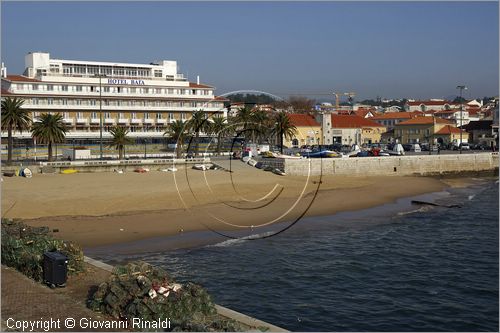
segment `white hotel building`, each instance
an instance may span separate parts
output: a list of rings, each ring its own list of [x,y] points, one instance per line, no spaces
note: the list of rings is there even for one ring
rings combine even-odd
[[[23,75],[7,75],[7,69],[2,66],[1,97],[17,97],[24,100],[23,108],[30,110],[34,121],[41,113],[61,113],[68,128],[67,139],[74,139],[79,141],[96,142],[100,135],[100,117],[102,113],[103,138],[110,138],[109,129],[116,125],[123,126],[130,129],[130,137],[156,139],[162,138],[168,124],[178,119],[189,120],[194,111],[203,110],[210,114],[226,115],[224,104],[225,99],[214,95],[215,87],[203,84],[189,82],[177,69],[177,62],[165,60],[149,64],[120,63],[51,59],[49,53],[35,52],[25,55],[25,70]],[[16,139],[31,139],[31,133],[13,133]],[[2,139],[8,134],[2,130]]]

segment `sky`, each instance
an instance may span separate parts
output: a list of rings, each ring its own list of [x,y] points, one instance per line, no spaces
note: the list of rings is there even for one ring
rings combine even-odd
[[[155,60],[176,60],[182,72],[193,82],[199,74],[201,82],[215,86],[217,95],[239,90],[259,90],[286,97],[292,94],[306,95],[319,101],[332,99],[331,92],[356,92],[356,100],[372,98],[444,98],[459,94],[455,86],[464,84],[469,88],[464,95],[469,98],[498,95],[499,87],[499,13],[498,2],[269,2],[11,2],[1,1],[1,57],[11,75],[24,72],[24,55],[32,51],[50,52],[52,58],[137,63],[149,63]]]

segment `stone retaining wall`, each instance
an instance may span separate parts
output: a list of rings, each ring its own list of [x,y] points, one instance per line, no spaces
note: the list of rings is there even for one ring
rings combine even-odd
[[[374,157],[336,158],[312,159],[290,159],[280,160],[284,165],[284,169],[287,175],[293,175],[306,176],[310,171],[310,175],[384,175],[426,175],[465,172],[490,171],[498,170],[498,153],[478,153],[476,154],[424,155],[406,156]]]

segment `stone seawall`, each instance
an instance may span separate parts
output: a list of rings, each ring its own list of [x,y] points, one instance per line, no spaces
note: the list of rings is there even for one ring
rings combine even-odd
[[[479,153],[475,154],[426,155],[404,156],[376,157],[335,158],[313,159],[286,159],[281,161],[284,165],[284,170],[287,175],[307,176],[308,174],[313,175],[357,175],[361,176],[366,175],[427,175],[466,172],[489,171],[498,170],[498,164],[499,162],[497,153]]]

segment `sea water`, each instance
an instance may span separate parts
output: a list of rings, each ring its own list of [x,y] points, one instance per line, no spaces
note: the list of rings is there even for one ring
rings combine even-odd
[[[476,185],[462,189],[454,189],[436,200],[443,205],[460,204],[461,208],[419,207],[403,212],[366,210],[364,214],[348,213],[302,221],[298,225],[275,237],[255,241],[229,240],[193,249],[135,255],[99,255],[100,259],[111,262],[141,259],[162,266],[181,282],[191,280],[201,284],[209,290],[216,303],[287,329],[297,331],[499,331],[499,289],[499,212],[498,183],[490,179],[478,179]]]

